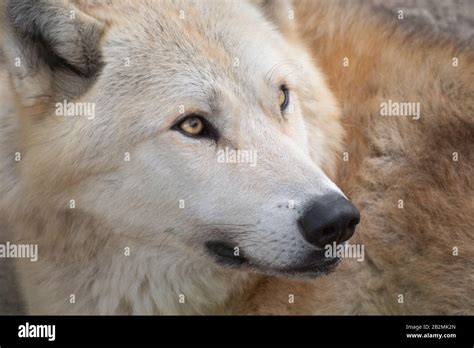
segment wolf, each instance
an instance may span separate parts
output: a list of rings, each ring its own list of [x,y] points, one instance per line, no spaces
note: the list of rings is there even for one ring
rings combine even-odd
[[[17,242],[38,245],[38,262],[17,259],[18,274],[28,314],[240,314],[473,313],[473,289],[473,203],[473,90],[474,60],[471,51],[452,42],[419,37],[373,16],[363,5],[336,1],[162,1],[8,0],[1,10],[2,42],[1,166],[0,211],[13,227]],[[417,101],[422,106],[420,119],[380,117],[380,105],[389,99],[397,102]],[[345,244],[352,237],[351,242],[365,245],[364,261],[325,256],[325,246]],[[62,117],[56,104],[93,105],[94,117],[81,115]],[[218,160],[220,153],[251,153],[252,162]],[[454,57],[461,63],[455,68],[451,63]]]

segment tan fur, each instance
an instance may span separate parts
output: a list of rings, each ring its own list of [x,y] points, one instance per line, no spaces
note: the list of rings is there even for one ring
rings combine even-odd
[[[359,4],[335,1],[296,1],[293,8],[282,2],[283,10],[295,9],[295,22],[285,23],[286,16],[266,2],[239,6],[240,23],[227,14],[231,5],[212,2],[208,13],[183,3],[176,5],[145,0],[108,2],[90,1],[56,2],[76,9],[89,30],[100,30],[98,46],[115,39],[104,54],[108,60],[97,82],[83,78],[74,80],[75,91],[84,90],[75,100],[97,99],[105,116],[92,125],[81,119],[72,123],[50,116],[50,104],[61,92],[56,82],[63,77],[45,69],[20,79],[10,63],[15,54],[7,47],[9,77],[2,71],[0,88],[13,91],[14,97],[1,93],[0,180],[0,210],[14,226],[19,240],[39,243],[41,263],[18,262],[23,289],[31,313],[207,314],[212,313],[278,314],[423,313],[457,314],[474,312],[473,235],[473,166],[474,60],[472,52],[449,41],[411,33],[397,23],[389,24]],[[139,190],[141,182],[135,175],[148,169],[138,161],[131,167],[122,165],[123,152],[130,151],[135,158],[155,151],[150,142],[161,135],[171,119],[160,116],[176,111],[176,100],[191,104],[195,101],[179,94],[188,80],[165,84],[173,97],[160,95],[160,105],[130,105],[144,95],[155,102],[154,85],[169,77],[167,69],[157,80],[149,79],[154,54],[160,51],[159,40],[193,50],[201,70],[214,72],[229,114],[264,113],[269,121],[252,125],[242,115],[236,122],[244,126],[228,140],[232,146],[260,146],[264,160],[257,173],[258,185],[249,185],[257,197],[268,195],[267,186],[304,185],[318,168],[322,168],[361,210],[362,221],[352,241],[366,245],[366,261],[361,263],[351,259],[344,260],[332,274],[312,281],[293,280],[219,267],[198,252],[195,239],[182,242],[149,233],[155,212],[152,199]],[[272,33],[277,48],[303,66],[296,68],[308,74],[293,85],[300,105],[294,117],[303,116],[310,147],[306,146],[301,124],[283,130],[266,105],[257,108],[251,95],[245,93],[247,75],[232,73],[233,52],[220,41],[207,38],[209,29],[234,45],[236,40],[231,33],[222,34],[225,25],[241,25],[242,34],[264,42],[271,26],[283,33]],[[421,101],[421,120],[379,117],[380,102],[389,99]],[[139,40],[153,20],[169,29],[166,33],[147,29],[148,46],[139,46]],[[121,66],[126,55],[131,55],[142,69],[134,76]],[[195,164],[192,151],[176,137],[166,142],[189,154],[189,163]],[[256,10],[260,5],[262,33],[255,32]],[[180,56],[165,56],[161,56],[171,69]],[[308,67],[304,47],[311,53],[317,68]],[[123,178],[127,178],[138,194],[124,191]],[[70,197],[79,197],[76,210],[66,209]],[[177,20],[177,9],[182,8],[191,22]],[[19,164],[11,160],[16,150],[25,155]],[[261,87],[262,99],[271,100],[272,95]],[[249,46],[244,54],[256,54],[258,46]],[[186,294],[186,305],[178,303],[178,294]],[[452,68],[452,57],[459,57],[460,67]],[[242,170],[239,177],[254,176],[254,172]],[[342,67],[343,57],[349,57],[350,67]],[[459,152],[459,162],[452,162],[452,152]],[[405,209],[397,209],[398,199],[404,199]],[[133,250],[128,258],[123,255],[124,246]],[[68,303],[70,294],[76,295],[76,305]],[[305,148],[316,165],[307,163]],[[341,161],[344,151],[350,155],[349,162]],[[125,34],[116,29],[122,26],[132,29]],[[459,257],[451,255],[454,246],[459,247]],[[397,303],[399,293],[404,295],[404,304]],[[274,136],[277,130],[285,134],[284,139]],[[231,187],[225,188],[227,197],[232,198]],[[296,297],[293,304],[287,300],[291,293]],[[127,35],[131,42],[121,44]],[[197,167],[203,177],[207,171]],[[44,93],[45,85],[54,86]]]

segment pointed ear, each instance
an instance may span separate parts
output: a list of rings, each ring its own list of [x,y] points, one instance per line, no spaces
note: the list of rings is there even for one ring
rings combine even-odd
[[[8,0],[2,11],[2,19],[5,35],[4,49],[10,73],[17,87],[25,87],[27,83],[42,84],[53,90],[41,92],[70,97],[76,96],[84,92],[88,85],[100,71],[103,64],[100,51],[100,40],[105,27],[102,23],[77,9],[71,3],[60,0]],[[38,81],[41,76],[42,82]]]
[[[296,27],[295,22],[294,11],[292,5],[292,0],[252,0],[253,3],[260,8],[265,17],[271,21],[283,34],[287,36],[291,36],[296,35]]]

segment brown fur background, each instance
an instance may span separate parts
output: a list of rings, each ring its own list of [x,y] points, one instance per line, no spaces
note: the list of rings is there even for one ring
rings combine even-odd
[[[341,104],[347,136],[346,151],[352,156],[348,162],[341,162],[337,183],[361,211],[361,223],[351,242],[365,244],[367,261],[359,265],[355,260],[345,260],[336,272],[315,282],[314,286],[286,281],[277,286],[271,278],[259,286],[265,291],[250,300],[245,312],[271,313],[278,298],[282,313],[297,313],[342,314],[372,313],[395,314],[468,314],[474,309],[473,246],[472,230],[474,222],[470,212],[474,211],[472,170],[474,129],[473,125],[474,97],[473,83],[474,57],[466,47],[472,43],[458,41],[407,15],[402,22],[396,19],[397,6],[391,11],[383,10],[388,17],[375,16],[364,8],[355,8],[352,1],[332,1],[323,6],[309,0],[298,5],[297,18],[303,18],[304,26],[299,30],[327,76],[330,87]],[[380,103],[389,99],[421,102],[421,120],[380,117]],[[463,61],[464,72],[452,67],[453,56]],[[299,305],[288,305],[287,297],[291,292]],[[453,161],[453,152],[462,153],[463,160]],[[350,65],[343,68],[342,57],[350,57]],[[399,210],[397,203],[401,198],[405,207]],[[459,248],[459,256],[453,256],[453,247]],[[401,303],[396,300],[401,294],[405,300]]]
[[[455,227],[448,225],[456,220],[458,197],[464,193],[452,191],[452,197],[439,194],[448,185],[463,190],[470,189],[462,185],[463,177],[458,177],[455,173],[424,169],[432,167],[436,169],[437,164],[432,162],[429,155],[433,148],[444,148],[447,156],[454,151],[464,151],[458,146],[454,149],[450,140],[440,146],[439,141],[458,138],[460,136],[473,137],[472,131],[464,127],[462,118],[456,131],[451,125],[452,134],[446,134],[442,124],[436,124],[421,126],[418,139],[422,139],[425,148],[413,143],[410,150],[398,147],[396,143],[388,143],[382,137],[377,144],[366,144],[362,141],[353,143],[352,152],[376,151],[379,156],[372,156],[366,168],[373,168],[365,177],[365,188],[370,188],[363,197],[358,197],[358,204],[364,205],[367,216],[371,216],[369,212],[387,208],[378,205],[387,203],[378,195],[388,196],[404,190],[387,179],[385,187],[374,186],[376,181],[371,182],[371,178],[389,175],[393,177],[402,176],[408,178],[411,197],[413,201],[420,202],[428,195],[430,199],[440,201],[437,221],[445,221],[444,228],[452,228],[453,232],[452,238],[456,238]],[[415,0],[374,0],[371,5],[383,16],[403,8],[406,17],[415,27],[422,28],[428,27],[432,32],[441,32],[464,41],[474,41],[474,2],[469,0],[445,0],[441,1]],[[415,296],[427,296],[434,301],[433,306],[436,306],[436,299],[444,292],[449,291],[450,283],[445,281],[451,267],[456,267],[451,258],[437,254],[428,256],[428,253],[440,253],[440,250],[425,248],[431,243],[445,243],[447,240],[438,240],[436,235],[418,236],[404,245],[410,245],[421,257],[417,264],[421,268],[416,272],[410,272],[410,262],[415,260],[389,257],[394,262],[393,267],[405,267],[409,277],[402,279],[390,279],[390,284],[398,284],[396,291],[403,289],[404,285],[423,282],[424,277],[440,277],[440,283],[445,285],[446,289],[436,288],[429,294],[411,294]],[[9,314],[22,313],[22,303],[18,292],[14,271],[8,260],[1,260],[0,265],[0,314]],[[358,90],[360,95],[344,95],[344,85],[337,86],[338,76],[330,76],[331,85],[336,88],[337,97],[351,99],[357,98],[366,99],[377,94],[372,88],[369,71],[360,71],[363,82]],[[426,217],[417,221],[404,219],[408,226],[398,226],[399,229],[409,230],[414,234],[421,232],[427,227],[420,228],[420,224],[431,224],[430,215],[425,211],[423,206],[410,207],[413,217]],[[387,253],[398,253],[403,256],[406,250],[397,250],[397,244],[385,239],[366,241],[363,235],[359,237],[372,248],[383,249]],[[372,221],[374,225],[382,226],[402,220],[396,216],[401,213],[397,208],[395,199],[393,213],[384,216],[384,221]],[[403,163],[383,163],[388,150],[391,158],[396,158],[396,153],[411,154]],[[443,261],[437,274],[425,274],[424,269],[434,269],[428,264],[431,260],[429,256]],[[0,243],[9,240],[8,228],[0,222]],[[427,93],[423,86],[408,86],[411,81],[400,81],[401,90],[405,83],[408,90],[420,88],[419,93]],[[349,168],[341,175],[348,177],[354,168]],[[408,130],[401,126],[399,132],[400,138]],[[376,291],[380,284],[373,283],[369,286]],[[457,86],[446,86],[445,94]],[[327,62],[323,63],[323,70],[330,65],[329,57]],[[400,237],[394,228],[393,239]],[[377,53],[377,47],[373,46],[370,52]],[[363,114],[365,110],[357,110],[354,114]],[[369,305],[376,307],[383,304],[373,303]],[[443,108],[441,101],[435,108]],[[449,311],[449,303],[445,303],[446,311]],[[383,259],[385,255],[381,254],[376,257]],[[355,139],[361,134],[352,134]],[[357,192],[348,192],[352,197]],[[391,73],[397,75],[395,67]],[[397,54],[397,51],[385,54]],[[422,173],[422,176],[410,173]],[[462,221],[461,215],[456,221]],[[393,312],[397,312],[399,308],[394,308]],[[357,119],[350,121],[357,124]],[[410,234],[403,237],[410,239]],[[466,303],[473,300],[466,298]],[[343,84],[343,76],[339,76]],[[370,60],[370,54],[365,58]],[[410,289],[405,290],[410,294]]]

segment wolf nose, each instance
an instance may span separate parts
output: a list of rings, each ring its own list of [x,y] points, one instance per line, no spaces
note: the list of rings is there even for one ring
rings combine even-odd
[[[318,198],[298,221],[302,235],[308,242],[320,248],[324,248],[326,244],[341,243],[347,240],[354,234],[356,226],[360,220],[360,215],[358,210],[355,206],[342,196],[338,194],[332,193]]]

